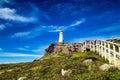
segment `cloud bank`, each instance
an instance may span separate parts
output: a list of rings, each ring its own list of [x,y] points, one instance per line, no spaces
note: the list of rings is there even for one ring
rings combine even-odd
[[[31,22],[35,21],[35,18],[33,17],[25,17],[17,14],[15,9],[7,8],[0,8],[0,18],[2,19],[15,21],[26,22]]]
[[[120,30],[120,25],[119,24],[115,24],[115,25],[110,26],[100,29],[99,29],[92,33],[95,33],[93,34],[104,32],[109,32],[113,31]]]
[[[1,52],[0,57],[42,57],[43,55],[34,54],[30,54],[20,53],[16,53],[12,52],[14,53],[10,52]]]
[[[73,29],[77,28],[75,27],[78,26],[83,23],[85,22],[85,18],[81,18],[83,19],[76,21],[73,23],[69,25],[63,26],[53,25],[43,26],[41,25],[35,28],[28,31],[20,32],[15,33],[10,37],[13,38],[24,38],[22,37],[29,39],[30,38],[34,38],[42,34],[42,32],[46,31],[49,32],[58,32],[60,30],[65,31]]]

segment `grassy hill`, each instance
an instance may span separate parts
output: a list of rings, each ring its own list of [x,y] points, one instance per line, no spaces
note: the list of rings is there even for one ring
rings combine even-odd
[[[110,39],[106,40],[108,41],[120,44],[120,39]]]
[[[21,77],[26,78],[23,80],[120,80],[120,70],[113,68],[109,69],[109,71],[103,71],[99,69],[99,66],[103,64],[109,62],[107,61],[103,61],[105,60],[101,58],[93,52],[88,52],[84,53],[80,52],[75,52],[75,53],[67,55],[67,54],[62,53],[54,55],[55,56],[46,55],[39,60],[36,60],[32,62],[23,63],[13,64],[1,64],[0,67],[0,80],[19,80],[17,79]],[[61,69],[70,70],[72,70],[72,73],[69,75],[62,76],[61,73]],[[82,62],[85,60],[87,59],[92,59],[93,61],[92,63],[86,64]]]
[[[115,44],[116,43],[120,44],[120,40],[115,40]]]

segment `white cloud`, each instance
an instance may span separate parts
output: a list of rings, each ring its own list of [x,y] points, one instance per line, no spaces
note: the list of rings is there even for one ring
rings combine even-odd
[[[24,36],[24,39],[27,39],[36,37],[42,34],[39,33],[41,33],[41,29],[40,31],[38,27],[38,31],[37,28],[30,30],[26,32],[21,32],[15,33],[10,37],[13,38],[23,38]]]
[[[17,50],[27,51],[29,49],[23,48],[17,48]]]
[[[76,38],[70,41],[71,42],[79,42],[77,43],[83,42],[87,40],[105,40],[110,38],[110,37],[98,36],[92,36],[90,37],[86,37]]]
[[[6,28],[6,26],[2,24],[0,24],[0,30],[2,30]]]
[[[69,26],[73,27],[76,26],[77,26],[85,22],[85,19],[83,17],[81,20],[77,21]]]
[[[39,54],[40,53],[44,53],[46,48],[48,47],[48,45],[44,45],[37,48],[31,49],[30,50],[29,46],[19,47],[21,48],[16,48],[17,50],[24,51],[28,51],[33,52]]]
[[[32,50],[33,52],[38,53],[39,51],[39,54],[42,50],[43,49],[40,48]]]
[[[97,30],[98,31],[93,32],[93,33],[97,34],[95,33],[106,32],[113,31],[120,30],[120,25],[115,25],[111,26]]]
[[[33,52],[38,53],[44,53],[45,49],[49,46],[47,45],[45,46],[40,46],[39,48],[32,50]]]
[[[85,22],[85,18],[83,18],[80,20],[75,22],[75,23],[65,26],[52,25],[48,26],[41,26],[42,29],[50,32],[56,32],[60,30],[66,31],[67,30],[73,29],[73,27],[76,28],[73,26],[77,26]]]
[[[23,46],[28,49],[29,48],[31,47],[29,46]]]
[[[13,24],[7,23],[2,23],[4,24],[0,24],[0,30],[2,30],[6,29],[6,28],[11,26]]]
[[[42,29],[47,31],[50,32],[55,32],[61,30],[65,31],[65,30],[69,28],[66,26],[61,26],[55,25],[51,25],[49,26],[40,26],[41,29],[42,27]]]
[[[1,51],[4,49],[0,48],[0,52]]]
[[[23,38],[24,36],[24,40],[26,38],[27,39],[36,37],[42,34],[43,31],[54,32],[58,32],[59,30],[63,30],[64,31],[73,29],[76,27],[72,28],[74,27],[69,25],[67,26],[61,26],[55,25],[41,26],[41,25],[37,27],[28,31],[24,32],[19,32],[15,33],[10,37],[15,38]],[[78,21],[76,25],[78,25],[78,23],[80,24],[83,23],[84,21],[82,18],[80,23],[79,22]],[[75,27],[75,24],[74,25]]]
[[[23,51],[28,51],[30,47],[31,46],[26,46],[17,48],[15,49]]]
[[[42,34],[43,31],[54,32],[58,31],[59,30],[64,30],[68,28],[64,26],[55,26],[51,25],[49,26],[40,26],[25,32],[19,32],[15,33],[10,37],[13,38],[23,38],[24,36],[24,39],[27,39],[36,37]]]
[[[44,55],[32,54],[28,54],[22,53],[18,53],[6,52],[2,52],[0,55],[0,56],[5,57],[42,57]]]
[[[13,0],[1,0],[1,3],[7,3],[11,4],[14,3]]]
[[[4,3],[13,4],[13,1],[11,0],[0,0],[0,6],[2,7]]]
[[[0,8],[0,18],[3,19],[15,21],[26,22],[31,22],[35,21],[35,18],[31,17],[26,17],[16,14],[16,10],[15,9],[5,8]]]
[[[10,37],[14,38],[19,37],[24,37],[28,36],[31,32],[17,32],[19,33],[16,33]]]
[[[5,3],[11,3],[11,1],[9,0],[1,0]]]
[[[75,22],[75,23],[65,26],[52,25],[48,26],[40,26],[42,29],[50,32],[55,32],[61,30],[65,31],[68,30],[73,29],[73,27],[76,28],[73,26],[77,26],[85,22],[85,18],[83,18],[80,20]]]

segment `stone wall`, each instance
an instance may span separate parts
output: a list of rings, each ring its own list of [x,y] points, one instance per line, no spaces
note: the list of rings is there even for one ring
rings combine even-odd
[[[51,55],[59,53],[64,53],[71,54],[72,52],[81,51],[81,43],[54,43],[50,44],[50,46],[45,50],[45,54],[50,54]]]

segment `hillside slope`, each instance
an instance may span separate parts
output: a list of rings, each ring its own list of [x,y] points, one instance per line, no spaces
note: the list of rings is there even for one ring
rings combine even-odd
[[[105,61],[93,52],[88,52],[84,53],[80,52],[74,52],[76,53],[68,54],[70,55],[66,54],[60,53],[53,56],[47,55],[46,55],[39,60],[36,60],[32,62],[27,63],[11,64],[4,64],[0,65],[0,80],[119,80],[120,78],[120,70],[119,70],[115,68],[111,68],[107,71],[103,71],[98,67],[103,64],[108,62],[106,61]],[[63,69],[68,70],[68,69],[72,71],[69,75],[62,76],[61,73],[61,69]],[[86,63],[85,64],[85,60],[90,60],[91,58],[92,62]]]
[[[120,39],[110,39],[106,40],[108,41],[120,44]]]

